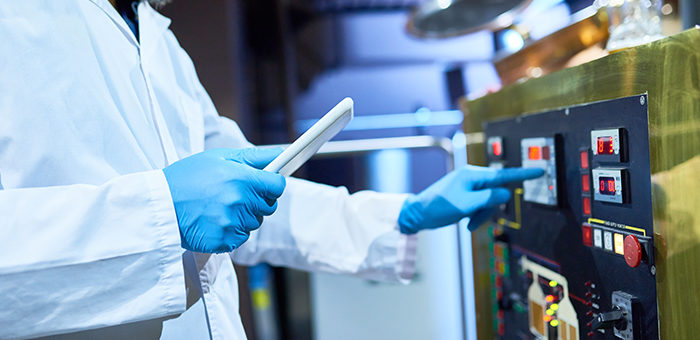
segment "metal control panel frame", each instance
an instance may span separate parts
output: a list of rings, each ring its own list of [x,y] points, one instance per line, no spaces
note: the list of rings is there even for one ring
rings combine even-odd
[[[507,167],[525,166],[521,141],[533,138],[552,138],[556,151],[557,205],[538,204],[524,199],[523,184],[512,185],[513,199],[498,212],[489,225],[492,241],[492,290],[494,333],[502,339],[530,337],[544,339],[617,339],[636,334],[632,339],[658,339],[659,332],[655,273],[649,151],[648,114],[646,94],[570,107],[498,121],[487,122],[483,124],[486,141],[499,140],[502,144],[502,157],[493,157],[487,152],[489,164]],[[591,329],[591,322],[595,317],[626,306],[616,306],[620,296],[634,296],[636,315],[629,315],[632,332],[619,329]],[[594,131],[606,136],[617,130],[617,157],[594,154]],[[603,175],[615,178],[615,195],[598,200],[596,181]],[[575,317],[561,315],[550,307],[571,303]],[[637,243],[630,246],[625,242],[630,234]],[[532,325],[539,318],[544,318],[548,323]],[[627,256],[633,250],[640,252],[634,256]],[[626,256],[637,260],[628,262]]]

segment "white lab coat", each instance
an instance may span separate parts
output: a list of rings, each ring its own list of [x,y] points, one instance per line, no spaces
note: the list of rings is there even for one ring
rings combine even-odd
[[[176,160],[212,147],[250,147],[234,121],[219,116],[197,77],[192,62],[168,28],[170,21],[142,2],[139,6],[140,43],[107,0],[23,0],[0,2],[0,190],[0,241],[0,339],[26,338],[94,329],[89,338],[115,337],[134,338],[142,321],[160,322],[169,316],[163,334],[179,334],[167,328],[206,328],[206,322],[187,315],[185,283],[179,232],[168,186],[161,169]],[[395,220],[405,196],[364,192],[351,195],[344,189],[290,179],[276,214],[268,218],[247,243],[230,254],[237,263],[252,264],[262,261],[301,269],[353,274],[373,279],[402,281],[412,276],[416,239],[399,234]],[[238,311],[237,283],[229,254],[198,256],[199,276],[213,339],[245,339]]]

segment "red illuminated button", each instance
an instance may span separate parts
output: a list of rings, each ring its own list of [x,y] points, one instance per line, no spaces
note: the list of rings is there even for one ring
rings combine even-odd
[[[590,178],[589,174],[583,174],[581,178],[582,178],[582,191],[586,193],[590,192]]]
[[[528,148],[528,158],[531,160],[538,160],[542,159],[542,152],[541,147],[537,146],[531,146],[529,147]]]
[[[592,229],[590,225],[586,224],[582,225],[582,236],[583,244],[590,247],[593,245]]]
[[[582,151],[580,154],[580,158],[581,168],[584,169],[588,169],[589,167],[588,155],[588,151]]]
[[[583,214],[586,215],[591,215],[591,201],[590,197],[583,197]]]
[[[626,262],[630,267],[634,268],[640,265],[642,255],[642,248],[640,243],[637,237],[633,235],[629,235],[625,237],[624,244],[624,257]]]
[[[494,141],[492,145],[492,151],[493,155],[500,157],[502,154],[502,145],[500,141]]]

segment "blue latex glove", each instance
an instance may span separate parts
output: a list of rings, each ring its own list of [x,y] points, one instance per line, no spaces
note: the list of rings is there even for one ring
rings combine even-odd
[[[284,176],[260,170],[281,153],[282,149],[250,149],[214,149],[196,154],[178,161],[163,169],[173,200],[181,235],[182,247],[197,252],[212,253],[229,252],[243,244],[248,238],[251,231],[256,229],[261,225],[263,216],[270,215],[277,209],[277,200],[286,188]]]
[[[511,195],[509,190],[500,186],[510,182],[517,182],[542,176],[545,172],[540,169],[524,169],[520,168],[496,169],[472,166],[465,166],[448,174],[418,194],[409,197],[405,202],[400,213],[398,222],[402,233],[412,234],[425,229],[433,229],[455,223],[466,217],[470,217],[469,230],[474,230],[486,221],[495,211],[498,206],[509,201]]]

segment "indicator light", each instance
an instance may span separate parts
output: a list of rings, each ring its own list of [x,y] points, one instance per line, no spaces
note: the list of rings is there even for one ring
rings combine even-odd
[[[555,303],[551,305],[550,308],[551,310],[556,311],[559,309],[559,305]]]
[[[545,297],[545,301],[548,303],[552,303],[555,299],[556,298],[552,295],[548,295]]]
[[[552,316],[546,315],[543,318],[543,319],[545,322],[549,322],[553,319]]]
[[[542,154],[541,147],[537,146],[531,146],[529,147],[528,148],[528,158],[531,160],[538,160],[542,159]]]
[[[497,137],[489,137],[487,141],[488,148],[487,149],[488,153],[492,156],[498,158],[503,158],[503,142],[502,137],[501,137],[495,136]]]
[[[547,315],[552,316],[554,315],[554,310],[550,309],[547,309],[546,312]]]
[[[590,178],[589,174],[583,174],[581,178],[582,182],[582,190],[585,194],[586,193],[590,192]]]
[[[590,225],[584,224],[582,226],[582,240],[584,245],[591,247],[593,244],[592,229]]]
[[[614,235],[614,249],[615,253],[622,255],[624,255],[624,237],[622,234],[616,233]]]
[[[502,145],[500,141],[494,141],[492,144],[492,151],[493,155],[497,156],[501,156],[502,154]]]
[[[552,287],[552,288],[557,286],[559,284],[556,281],[552,280],[549,281],[549,286]]]
[[[542,159],[545,160],[549,160],[550,158],[550,148],[547,146],[543,146],[541,150],[542,150]]]
[[[590,197],[583,197],[583,214],[586,215],[590,216],[591,214],[591,201]]]
[[[589,168],[588,151],[581,151],[580,154],[580,164],[582,169],[587,169]]]
[[[557,327],[559,325],[559,321],[557,320],[552,320],[551,319],[550,324],[553,327]]]

